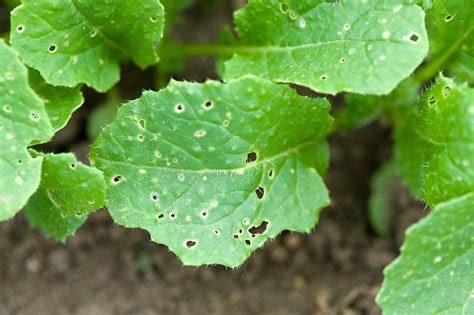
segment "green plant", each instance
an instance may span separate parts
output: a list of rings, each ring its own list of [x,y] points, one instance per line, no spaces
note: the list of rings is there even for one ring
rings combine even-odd
[[[117,225],[148,230],[153,241],[167,246],[187,265],[219,264],[236,268],[268,239],[285,230],[309,232],[317,222],[320,210],[331,203],[323,179],[330,160],[326,138],[331,132],[346,131],[380,117],[393,125],[394,157],[374,180],[370,215],[378,232],[387,234],[391,225],[385,214],[384,188],[399,173],[416,198],[423,199],[433,210],[429,216],[409,229],[400,257],[386,269],[384,283],[376,300],[386,313],[472,313],[474,308],[474,90],[469,86],[474,80],[473,1],[348,0],[333,2],[318,0],[252,0],[234,15],[238,40],[225,30],[218,44],[190,44],[173,42],[167,31],[189,1],[156,1],[26,0],[11,12],[10,46],[0,41],[0,169],[0,220],[8,220],[23,208],[30,223],[62,242],[86,221],[87,214],[106,206]],[[106,126],[95,141],[90,152],[90,166],[83,165],[70,154],[44,154],[30,147],[49,141],[82,103],[82,83],[104,93],[119,80],[119,64],[129,60],[143,69],[158,62],[158,52],[163,58],[157,86],[161,87],[169,72],[178,71],[184,57],[216,54],[224,82],[191,83],[172,81],[158,92],[146,91],[140,98],[120,106],[114,121]],[[328,99],[302,97],[289,84],[304,86],[320,93],[333,94],[345,92],[346,107],[336,113],[333,125]],[[94,139],[103,120],[99,111],[91,122],[90,137]],[[116,92],[108,96],[107,115],[115,115],[118,99]],[[435,83],[419,96],[420,86],[435,78]],[[456,79],[446,78],[441,71]]]

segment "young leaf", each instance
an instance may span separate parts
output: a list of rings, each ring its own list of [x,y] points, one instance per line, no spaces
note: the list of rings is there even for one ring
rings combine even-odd
[[[466,309],[472,307],[474,300],[472,264],[474,257],[473,237],[474,233],[474,173],[472,165],[474,165],[474,90],[465,84],[457,85],[451,80],[440,75],[436,82],[421,98],[418,114],[410,124],[411,128],[404,127],[403,132],[397,140],[405,143],[396,150],[403,149],[402,154],[413,156],[414,160],[411,165],[420,186],[424,198],[428,204],[434,206],[433,214],[409,229],[399,258],[386,269],[384,283],[378,296],[377,301],[386,314],[413,313],[443,313],[467,314]],[[411,170],[400,162],[399,164],[406,170]]]
[[[368,203],[369,213],[369,221],[374,230],[380,235],[385,236],[389,234],[391,229],[390,211],[391,193],[397,178],[397,166],[392,159],[381,166],[371,180],[371,192]]]
[[[250,0],[246,7],[235,14],[236,31],[246,46],[237,47],[235,57],[227,62],[225,68],[225,79],[235,78],[247,73],[258,75],[279,82],[295,83],[323,93],[335,94],[342,91],[364,94],[388,94],[400,81],[408,76],[422,62],[428,51],[428,40],[424,24],[424,13],[418,6],[406,1],[358,0],[342,0],[341,2],[320,4],[321,0],[291,1]]]
[[[56,1],[42,0],[26,0],[11,13],[11,42],[26,64],[38,70],[49,84],[72,87],[84,83],[99,91],[106,91],[119,80],[119,63],[130,58],[138,66],[144,68],[158,62],[154,44],[161,38],[163,32],[164,16],[163,8],[158,0],[115,0],[111,1],[99,0],[60,0]]]
[[[471,13],[474,12],[474,2],[470,0],[438,0],[433,3],[431,9],[427,10],[426,22],[430,45],[430,53],[428,59],[428,63],[422,67],[417,75],[421,81],[427,81],[441,69],[449,69],[451,74],[463,80],[474,82],[474,20]]]
[[[450,79],[440,76],[434,85],[424,95],[420,101],[418,116],[404,128],[397,131],[396,142],[396,153],[400,157],[399,164],[405,177],[409,176],[411,182],[416,183],[414,187],[423,188],[423,197],[430,206],[451,199],[474,190],[474,130],[474,90],[466,85],[457,85]]]
[[[73,235],[78,228],[84,223],[87,218],[87,214],[101,208],[105,205],[105,198],[104,194],[105,188],[104,178],[101,172],[95,168],[89,167],[77,161],[73,154],[44,154],[43,166],[41,177],[41,183],[38,190],[29,200],[24,210],[30,224],[41,229],[45,235],[53,237],[64,242],[67,236]]]
[[[468,305],[474,303],[474,275],[473,271],[474,253],[473,239],[474,231],[474,196],[472,192],[465,195],[437,205],[430,216],[409,228],[407,233],[405,242],[401,250],[401,256],[384,270],[385,278],[382,288],[377,297],[377,302],[382,308],[385,314],[472,314],[466,311]]]
[[[14,216],[25,204],[30,196],[35,192],[39,185],[42,157],[32,158],[29,154],[26,147],[35,142],[43,142],[49,140],[52,135],[52,131],[43,102],[28,85],[27,69],[19,60],[16,53],[0,39],[0,146],[0,221],[6,220]]]
[[[46,83],[37,70],[30,69],[29,74],[29,79],[30,85],[34,90],[44,101],[46,110],[54,132],[57,132],[65,126],[76,109],[77,109],[83,104],[84,99],[80,90],[80,85],[74,88],[58,87],[52,86]]]
[[[327,100],[300,97],[293,89],[253,77],[245,77],[222,84],[211,80],[203,84],[171,82],[168,88],[159,92],[147,92],[139,99],[122,106],[114,123],[106,127],[94,144],[91,153],[91,162],[104,171],[107,186],[106,193],[110,214],[118,224],[147,230],[155,242],[167,245],[187,265],[218,264],[234,267],[239,265],[268,238],[274,237],[284,229],[308,233],[317,221],[320,209],[329,203],[328,193],[321,177],[327,168],[328,150],[323,138],[329,131],[332,121]]]

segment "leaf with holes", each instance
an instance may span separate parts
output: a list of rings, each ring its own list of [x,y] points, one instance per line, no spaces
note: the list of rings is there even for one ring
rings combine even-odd
[[[42,157],[32,158],[29,154],[26,147],[33,143],[48,141],[52,135],[52,131],[43,102],[28,85],[27,69],[19,60],[14,50],[7,46],[4,41],[0,39],[0,153],[0,221],[6,220],[14,216],[25,204],[30,196],[35,192],[39,185]]]
[[[80,90],[80,86],[73,88],[61,87],[57,87],[47,84],[38,72],[30,68],[29,75],[29,79],[30,85],[33,89],[44,101],[46,110],[54,132],[56,132],[64,127],[67,123],[76,109],[78,109],[83,104],[84,99]]]
[[[105,185],[103,176],[101,172],[95,168],[89,167],[77,161],[73,154],[44,154],[43,166],[41,174],[41,183],[39,189],[29,200],[24,210],[29,222],[32,226],[39,227],[47,236],[51,236],[61,241],[65,241],[66,237],[74,234],[77,229],[84,223],[89,213],[101,208],[105,205]]]
[[[474,261],[474,186],[474,149],[474,90],[465,84],[456,85],[453,81],[440,75],[434,85],[426,91],[420,101],[418,115],[408,116],[411,121],[408,125],[403,125],[403,132],[398,134],[396,149],[405,157],[398,162],[405,174],[411,175],[419,184],[418,194],[422,195],[429,205],[434,206],[433,213],[427,218],[409,229],[399,258],[386,269],[384,283],[377,299],[386,314],[413,313],[438,313],[469,314],[466,310],[474,306],[474,278],[472,262]],[[408,167],[405,162],[411,163]]]
[[[155,42],[159,41],[163,33],[164,15],[163,7],[158,0],[115,0],[111,1],[99,0],[59,0],[55,1],[43,0],[26,0],[11,13],[11,42],[26,64],[38,70],[49,84],[72,87],[84,83],[99,91],[106,91],[119,80],[119,63],[129,59],[139,66],[144,68],[157,62],[158,58],[155,49]]]
[[[398,132],[396,139],[396,153],[400,156],[399,163],[404,174],[413,177],[412,182],[416,182],[426,201],[430,206],[448,200],[466,193],[474,191],[474,91],[465,84],[457,85],[450,79],[440,76],[436,82],[423,96],[420,101],[419,112],[414,121],[408,127]]]
[[[322,179],[328,163],[328,149],[323,139],[331,127],[332,119],[329,115],[329,103],[324,99],[314,99],[298,96],[293,89],[253,77],[245,77],[222,84],[211,80],[203,84],[172,82],[167,89],[157,92],[145,92],[141,98],[122,106],[114,123],[106,127],[94,144],[90,155],[92,163],[104,172],[107,185],[106,193],[109,211],[116,222],[127,227],[137,227],[147,230],[155,242],[167,245],[187,265],[218,264],[234,267],[239,265],[268,238],[274,237],[284,230],[309,232],[317,222],[320,209],[329,204],[328,193]]]
[[[467,311],[468,307],[472,311],[474,300],[474,238],[474,192],[437,205],[428,217],[408,229],[405,242],[401,250],[401,256],[384,271],[385,279],[381,290],[377,297],[377,302],[382,308],[385,314],[473,314]]]
[[[471,0],[439,0],[434,2],[431,8],[427,11],[426,22],[430,45],[430,51],[427,64],[421,69],[418,75],[421,80],[430,80],[433,72],[437,72],[441,69],[446,69],[451,74],[465,81],[474,82],[474,20],[471,15],[474,11],[474,2]]]
[[[345,0],[335,3],[323,3],[319,0],[293,1],[279,0],[275,1],[259,0],[250,0],[246,7],[235,14],[235,21],[237,32],[245,45],[236,48],[236,55],[225,65],[225,78],[230,79],[249,73],[265,77],[274,81],[292,83],[308,87],[319,92],[334,94],[343,91],[365,94],[388,94],[400,81],[409,76],[418,65],[422,62],[428,51],[428,40],[424,24],[424,12],[417,5],[384,0]]]

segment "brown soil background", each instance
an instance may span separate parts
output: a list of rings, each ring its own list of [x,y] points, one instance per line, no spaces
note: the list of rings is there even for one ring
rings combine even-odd
[[[30,227],[21,213],[8,222],[0,223],[0,315],[113,314],[247,314],[289,315],[306,314],[380,314],[374,298],[383,278],[382,269],[398,255],[398,249],[402,242],[404,229],[424,215],[423,206],[412,199],[401,185],[393,190],[391,206],[393,230],[389,237],[381,238],[371,229],[367,216],[367,201],[371,177],[380,165],[390,157],[390,129],[377,122],[356,130],[331,136],[331,165],[326,181],[331,193],[332,205],[323,211],[318,226],[307,236],[287,232],[270,241],[238,269],[232,270],[217,266],[195,268],[183,267],[175,256],[164,247],[151,242],[145,231],[125,229],[114,224],[105,210],[92,214],[86,224],[64,245],[45,237],[37,230]],[[195,42],[215,40],[221,24],[230,22],[235,3],[221,1],[207,10],[199,3],[186,10],[184,19],[176,27],[173,34],[182,40]],[[67,128],[58,134],[51,143],[42,148],[54,152],[71,151],[84,160],[90,145],[84,131],[88,113],[103,102],[104,96],[85,89],[86,103],[73,117]],[[124,100],[138,97],[143,89],[153,89],[153,70],[141,71],[129,65],[122,68],[121,95]],[[185,70],[175,78],[201,82],[208,78],[216,78],[212,58],[197,58],[187,62]],[[8,9],[0,3],[0,32],[8,29]],[[340,98],[334,98],[335,107],[339,106]]]

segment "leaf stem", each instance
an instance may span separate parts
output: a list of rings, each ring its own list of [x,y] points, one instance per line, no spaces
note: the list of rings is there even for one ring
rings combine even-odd
[[[474,27],[468,30],[464,35],[459,37],[457,41],[453,44],[440,55],[437,56],[434,60],[430,61],[423,66],[415,73],[414,77],[416,81],[423,83],[427,81],[432,79],[439,71],[443,69],[445,65],[449,60],[459,49],[459,48],[470,33],[474,28]]]

